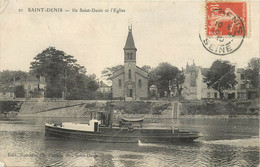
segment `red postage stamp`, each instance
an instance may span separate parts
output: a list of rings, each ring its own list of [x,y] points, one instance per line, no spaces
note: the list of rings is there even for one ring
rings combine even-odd
[[[209,37],[221,37],[228,36],[239,37],[243,37],[247,36],[247,6],[246,2],[207,2],[206,7],[206,35]]]

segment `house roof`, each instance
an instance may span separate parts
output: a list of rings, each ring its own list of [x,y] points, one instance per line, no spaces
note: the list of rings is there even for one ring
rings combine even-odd
[[[132,49],[137,50],[135,46],[133,37],[132,33],[132,29],[130,27],[129,30],[126,42],[124,49]]]
[[[22,82],[27,82],[25,81],[30,82],[37,82],[40,80],[34,76],[28,76],[21,79]]]
[[[19,80],[15,81],[16,84],[29,83],[45,83],[45,81],[41,80],[42,79],[35,77],[37,76],[31,75],[27,75],[29,76],[24,77]]]

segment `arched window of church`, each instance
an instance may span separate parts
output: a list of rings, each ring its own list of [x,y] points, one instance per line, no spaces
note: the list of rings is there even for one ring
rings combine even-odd
[[[140,89],[142,86],[141,78],[140,80],[139,78],[138,85]]]
[[[129,69],[128,74],[128,79],[131,79],[131,69]]]
[[[121,86],[121,79],[119,79],[119,83],[118,84],[120,88]]]

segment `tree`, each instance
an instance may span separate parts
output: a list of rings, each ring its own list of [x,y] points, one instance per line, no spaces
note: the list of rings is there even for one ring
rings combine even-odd
[[[244,82],[245,84],[249,84],[254,88],[258,88],[259,86],[259,70],[260,62],[260,58],[253,58],[249,61],[247,69],[243,72],[244,78]]]
[[[96,80],[96,75],[92,74],[94,75],[91,75],[87,77],[86,76],[87,85],[89,86],[87,86],[89,90],[94,92],[95,91],[99,88],[98,82]]]
[[[207,85],[208,87],[218,91],[220,95],[220,98],[223,99],[223,92],[224,90],[234,88],[234,87],[237,83],[236,79],[236,75],[234,73],[235,67],[231,65],[229,61],[227,61],[217,60],[213,62],[203,81],[203,82],[207,83]]]
[[[111,80],[114,72],[118,70],[119,70],[119,69],[124,67],[124,65],[115,65],[117,66],[107,67],[100,73],[102,73],[102,77],[106,78],[106,80]]]
[[[21,98],[25,97],[25,92],[26,94],[24,87],[24,85],[19,85],[15,87],[15,91],[14,92],[16,96],[17,97],[21,97]]]
[[[148,74],[148,86],[150,87],[152,85],[156,85],[157,87],[157,83],[159,79],[159,77],[156,72],[156,68],[152,68],[150,72]]]
[[[177,75],[175,79],[173,79],[171,83],[172,87],[173,87],[177,89],[177,95],[180,96],[181,96],[183,88],[182,89],[182,85],[185,81],[185,76],[183,72],[184,71],[181,71],[179,70]]]
[[[69,83],[73,86],[69,86],[68,92],[67,99],[73,100],[88,99],[95,99],[96,90],[98,89],[98,83],[97,83],[95,75],[91,75],[89,76],[82,74],[77,74],[71,79],[71,83]]]
[[[148,73],[150,73],[152,70],[151,66],[147,65],[145,65],[140,68]]]
[[[160,63],[155,69],[153,76],[154,81],[156,84],[159,92],[161,96],[164,96],[164,94],[166,91],[168,96],[169,95],[171,90],[170,89],[170,83],[175,79],[176,79],[178,72],[179,71],[177,67],[170,65],[172,64],[166,63]]]
[[[19,71],[13,71],[5,70],[2,72],[0,72],[0,84],[2,85],[6,84],[8,85],[14,81],[16,81],[26,77],[28,74],[27,72]]]
[[[68,92],[74,90],[74,88],[82,86],[80,85],[82,84],[76,81],[76,79],[81,75],[79,74],[85,75],[86,71],[85,67],[79,65],[74,57],[65,53],[65,52],[58,50],[57,50],[53,47],[49,47],[43,51],[35,57],[33,62],[31,62],[31,66],[30,68],[32,72],[38,76],[44,76],[46,80],[47,85],[46,88],[46,97],[54,97],[58,98],[62,96],[62,92]]]
[[[260,62],[260,58],[254,58],[250,59],[250,61],[248,63],[248,69],[250,69],[259,70]]]
[[[29,75],[28,74],[27,72],[19,71],[13,71],[5,70],[2,72],[0,72],[0,89],[3,90],[9,88],[14,88],[14,92],[16,95],[16,97],[25,97],[25,91],[24,86],[20,85],[15,87],[14,86],[13,82],[21,80],[23,78],[25,78]]]

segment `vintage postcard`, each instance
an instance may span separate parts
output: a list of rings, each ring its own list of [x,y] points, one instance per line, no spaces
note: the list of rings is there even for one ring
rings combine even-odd
[[[0,167],[25,166],[86,166],[90,167],[115,166],[139,167],[162,166],[259,166],[259,144],[260,56],[260,1],[254,0],[166,0],[162,1],[150,0],[135,1],[103,0],[40,0],[0,0]]]

